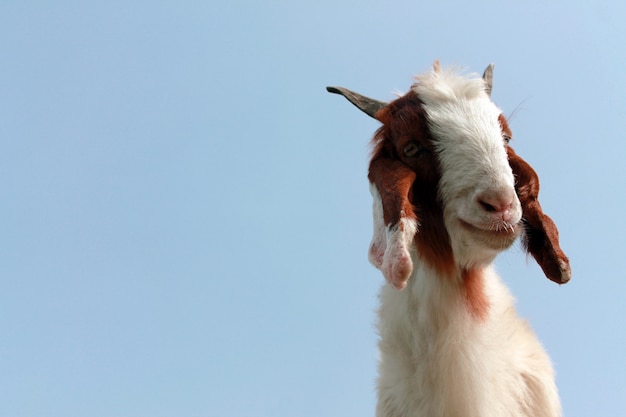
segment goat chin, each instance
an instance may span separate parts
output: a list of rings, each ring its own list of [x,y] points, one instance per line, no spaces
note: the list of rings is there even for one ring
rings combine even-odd
[[[520,234],[521,228],[519,223],[513,226],[508,225],[498,228],[491,229],[475,226],[468,222],[458,219],[458,228],[464,236],[463,240],[471,241],[471,246],[475,248],[485,248],[489,250],[494,250],[498,252],[508,249],[515,241]]]

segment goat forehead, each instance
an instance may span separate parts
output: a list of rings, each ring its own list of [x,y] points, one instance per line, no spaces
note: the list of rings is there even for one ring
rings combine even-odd
[[[424,108],[426,112],[430,129],[442,170],[442,187],[453,193],[472,188],[486,189],[494,187],[512,186],[513,182],[512,172],[509,166],[503,142],[501,128],[498,118],[501,112],[488,98],[484,98],[424,104]]]
[[[462,154],[471,151],[468,156],[478,153],[491,152],[493,148],[502,144],[499,117],[501,113],[486,93],[484,81],[475,74],[463,77],[452,69],[445,71],[434,71],[416,77],[417,83],[411,88],[419,97],[427,117],[430,132],[441,151],[447,148],[453,149]]]
[[[427,115],[429,127],[434,139],[441,147],[462,148],[473,148],[477,151],[486,150],[495,146],[502,147],[502,135],[499,120],[500,111],[489,99],[474,99],[449,102],[425,104],[424,108]]]

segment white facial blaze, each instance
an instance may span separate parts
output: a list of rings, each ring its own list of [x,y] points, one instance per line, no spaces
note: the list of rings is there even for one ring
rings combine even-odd
[[[443,72],[435,71],[419,77],[417,84],[413,87],[423,101],[441,168],[439,191],[444,207],[445,223],[454,246],[455,258],[462,263],[489,262],[497,252],[512,243],[511,239],[490,238],[485,231],[500,231],[513,228],[521,219],[521,207],[514,190],[514,178],[508,162],[498,118],[501,112],[491,101],[484,90],[483,79],[462,77],[451,71]],[[499,211],[492,207],[505,205],[510,208]]]

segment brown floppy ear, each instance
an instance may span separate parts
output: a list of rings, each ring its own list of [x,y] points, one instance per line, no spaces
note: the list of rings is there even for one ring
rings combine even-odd
[[[507,151],[509,162],[516,180],[515,188],[522,207],[524,230],[523,243],[526,250],[531,254],[541,267],[547,278],[557,283],[562,284],[568,282],[571,277],[571,271],[569,260],[560,247],[558,230],[552,219],[543,213],[538,199],[539,187],[539,177],[530,165],[514,152],[512,148],[507,146]]]
[[[371,189],[374,200],[374,235],[369,252],[369,259],[376,267],[380,269],[387,280],[397,289],[401,290],[406,287],[408,279],[413,270],[413,262],[410,254],[410,250],[417,228],[417,219],[409,197],[416,175],[412,170],[399,161],[380,156],[374,158],[370,164],[368,177],[371,184]]]
[[[399,161],[384,157],[374,158],[370,163],[368,177],[369,181],[376,186],[381,198],[382,202],[384,222],[386,226],[392,226],[396,224],[403,218],[407,218],[416,219],[412,204],[409,200],[409,194],[416,176],[415,172]]]

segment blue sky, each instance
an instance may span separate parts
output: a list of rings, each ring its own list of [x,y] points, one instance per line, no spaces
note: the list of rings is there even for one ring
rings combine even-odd
[[[518,246],[497,258],[498,269],[555,363],[565,416],[626,416],[626,221],[624,118],[626,114],[625,5],[619,2],[505,2],[314,1],[43,2],[6,0],[0,4],[0,416],[269,416],[374,416],[376,353],[375,312],[382,275],[366,261],[371,233],[371,205],[367,182],[368,142],[378,124],[324,89],[326,85],[341,85],[385,101],[409,87],[414,74],[427,70],[434,59],[480,73],[492,61],[495,65],[493,100],[512,118],[513,146],[540,173],[542,206],[560,228],[562,245],[572,262],[573,280],[562,288],[548,281]]]

